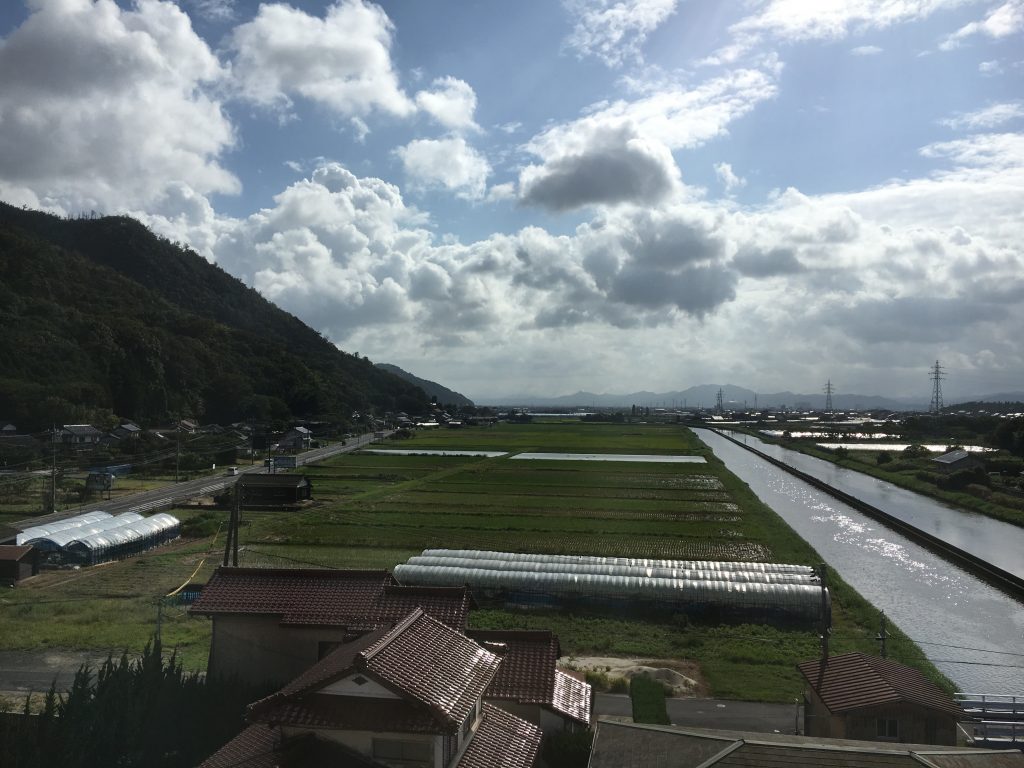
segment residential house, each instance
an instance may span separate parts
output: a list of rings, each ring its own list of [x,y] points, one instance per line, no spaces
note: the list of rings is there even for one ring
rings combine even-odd
[[[890,659],[854,652],[801,663],[797,667],[806,682],[804,731],[808,736],[954,746],[957,742],[957,724],[967,716],[950,695],[931,682],[920,672]]]
[[[281,450],[288,450],[301,451],[310,449],[312,442],[312,432],[304,426],[298,426],[291,429],[279,440],[278,445]]]
[[[60,433],[61,439],[64,444],[75,446],[88,447],[98,444],[103,436],[102,432],[96,428],[87,424],[81,425],[64,425]]]
[[[593,708],[591,686],[557,669],[557,661],[561,654],[557,636],[546,630],[468,630],[466,635],[503,659],[497,674],[485,693],[485,700],[529,722],[539,726],[546,735],[557,731],[582,729],[590,727]]]
[[[471,599],[466,587],[416,587],[399,585],[387,570],[276,569],[262,568],[218,568],[190,609],[190,613],[212,617],[213,629],[208,667],[208,675],[235,676],[247,683],[280,685],[294,678],[340,644],[344,644],[380,627],[390,627],[418,606],[457,632],[464,632]]]
[[[138,438],[142,433],[141,427],[131,422],[125,422],[116,427],[112,430],[112,434],[119,439]]]
[[[252,725],[202,764],[201,768],[225,768],[242,765],[288,766],[363,765],[405,768],[528,768],[536,763],[542,734],[537,727],[483,701],[484,693],[496,674],[502,659],[417,607],[391,628],[380,628],[338,648],[273,695],[251,705],[247,718]]]
[[[241,503],[243,507],[278,507],[296,505],[311,498],[312,490],[311,484],[306,476],[297,474],[276,473],[268,475],[244,474],[237,483],[241,493]]]
[[[745,768],[765,766],[780,766],[816,768],[994,768],[1024,768],[1024,754],[1019,750],[990,750],[922,744],[896,744],[771,733],[738,732],[676,726],[662,726],[627,723],[601,718],[596,727],[588,768]]]
[[[2,421],[0,421],[0,436],[12,436],[17,434],[17,427],[13,423]]]

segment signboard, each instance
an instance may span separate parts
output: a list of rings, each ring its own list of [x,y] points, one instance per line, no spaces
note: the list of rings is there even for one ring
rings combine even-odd
[[[295,456],[274,456],[274,466],[279,469],[283,468],[294,469],[297,465]]]

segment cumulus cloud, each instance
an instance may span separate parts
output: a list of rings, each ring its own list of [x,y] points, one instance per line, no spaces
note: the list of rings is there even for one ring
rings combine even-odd
[[[544,164],[527,166],[520,174],[520,194],[522,202],[558,211],[565,211],[588,205],[611,205],[628,202],[654,204],[666,198],[678,187],[679,173],[670,151],[658,142],[641,137],[630,124],[616,126],[594,125],[590,135],[577,135],[575,139],[583,139],[577,147],[567,146],[558,153],[547,153]]]
[[[1020,102],[1006,102],[994,104],[972,112],[964,113],[958,113],[952,117],[941,121],[941,123],[955,130],[985,130],[994,128],[1010,121],[1024,116],[1024,105]]]
[[[417,139],[395,150],[402,163],[407,176],[415,186],[426,188],[439,186],[454,192],[460,197],[477,200],[483,198],[486,192],[486,180],[492,170],[485,157],[471,146],[460,135],[443,139]]]
[[[736,175],[729,163],[721,162],[714,165],[714,169],[717,177],[724,187],[727,193],[742,187],[747,183],[745,179]]]
[[[170,186],[184,185],[201,194],[238,192],[238,180],[220,164],[220,156],[236,142],[233,128],[211,90],[225,75],[215,55],[193,30],[189,19],[174,3],[146,0],[127,11],[106,0],[36,0],[25,23],[0,42],[0,185],[3,198],[70,211],[94,208],[106,211],[122,210],[158,200]]]
[[[670,151],[698,146],[726,132],[730,122],[745,115],[763,100],[775,97],[779,70],[773,62],[766,70],[740,69],[710,80],[692,89],[666,87],[635,100],[601,105],[582,118],[549,128],[526,143],[525,148],[542,162],[525,167],[520,174],[520,194],[523,202],[561,211],[591,205],[630,203],[648,204],[665,199],[681,188],[680,174]]]
[[[574,20],[574,27],[565,44],[567,48],[576,52],[578,56],[595,56],[611,67],[618,66],[627,61],[639,61],[641,57],[641,48],[647,37],[651,33],[675,12],[677,0],[566,0],[564,5]]]
[[[862,46],[858,46],[851,49],[850,54],[857,56],[870,56],[877,55],[883,52],[883,49],[874,45],[866,45]]]
[[[976,35],[980,35],[995,39],[1007,37],[1024,29],[1024,0],[1010,0],[990,10],[982,20],[968,23],[953,33],[947,36],[939,45],[939,49],[945,51],[953,50],[961,46],[965,40]]]
[[[470,129],[477,130],[478,127],[474,121],[474,114],[477,104],[477,97],[471,86],[465,81],[452,77],[434,79],[432,90],[425,90],[417,93],[415,99],[417,106],[446,128],[465,130]]]
[[[390,56],[393,26],[382,8],[362,0],[340,0],[327,8],[323,19],[288,5],[277,3],[262,4],[252,20],[235,28],[227,44],[232,53],[234,78],[241,96],[261,106],[288,111],[294,96],[300,96],[343,116],[365,116],[374,111],[407,117],[416,107],[400,86]]]

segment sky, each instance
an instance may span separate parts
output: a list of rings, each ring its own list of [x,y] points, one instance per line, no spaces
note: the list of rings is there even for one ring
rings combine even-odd
[[[930,397],[929,367],[941,360],[946,398],[1024,389],[1024,0],[524,0],[520,2],[449,0],[251,2],[244,0],[6,0],[0,4],[0,200],[66,215],[127,214],[202,255],[349,351],[394,364],[482,401],[532,394],[663,392],[700,384],[735,384],[759,391],[834,392]]]

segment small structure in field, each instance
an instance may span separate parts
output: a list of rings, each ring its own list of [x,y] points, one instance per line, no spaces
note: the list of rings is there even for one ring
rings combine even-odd
[[[12,585],[38,574],[39,570],[39,562],[38,553],[31,545],[0,545],[0,584],[8,584]]]
[[[275,473],[266,475],[248,474],[243,475],[238,482],[241,495],[241,506],[246,507],[286,507],[300,504],[311,499],[312,487],[306,476],[298,474]]]
[[[968,718],[952,696],[927,679],[921,672],[890,659],[854,652],[801,663],[797,667],[807,684],[805,696],[805,733],[809,736],[849,739],[941,745],[955,745],[957,741],[957,723]]]

